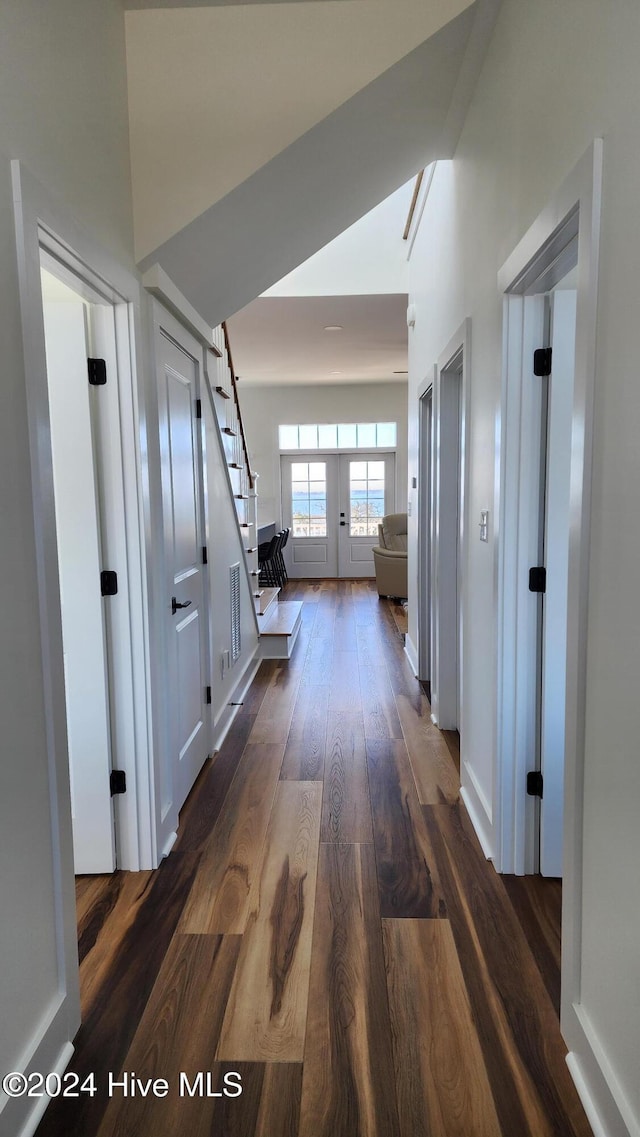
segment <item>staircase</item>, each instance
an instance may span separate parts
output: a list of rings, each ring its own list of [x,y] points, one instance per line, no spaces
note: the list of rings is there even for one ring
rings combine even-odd
[[[290,658],[301,626],[302,602],[279,602],[280,589],[261,586],[258,565],[257,473],[252,470],[238,395],[236,378],[226,323],[214,330],[214,341],[219,354],[216,365],[215,407],[224,447],[239,526],[242,534],[247,571],[250,578],[259,634],[259,657],[264,658]]]

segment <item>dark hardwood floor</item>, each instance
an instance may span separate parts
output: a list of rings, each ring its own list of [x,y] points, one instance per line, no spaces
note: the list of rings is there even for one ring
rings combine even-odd
[[[441,734],[430,721],[429,704],[403,653],[403,612],[378,596],[369,582],[290,582],[285,596],[304,601],[303,625],[292,661],[264,662],[220,751],[205,767],[182,812],[178,843],[157,872],[79,879],[77,889],[83,1018],[71,1067],[82,1079],[94,1072],[98,1093],[53,1101],[38,1129],[38,1137],[433,1137],[588,1137],[591,1132],[567,1069],[558,1020],[560,944],[560,882],[498,877],[482,853],[459,795],[459,738]],[[108,1092],[109,1072],[119,1082],[135,1076],[135,1093]],[[148,1079],[166,1079],[166,1097],[147,1089]],[[233,1097],[239,1074],[244,1092]]]

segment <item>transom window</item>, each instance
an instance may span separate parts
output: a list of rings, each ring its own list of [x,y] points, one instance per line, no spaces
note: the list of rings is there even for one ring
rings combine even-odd
[[[291,467],[292,489],[292,537],[327,537],[327,499],[326,462],[294,462]]]
[[[304,424],[279,426],[279,446],[281,450],[326,450],[343,449],[347,450],[362,449],[391,448],[396,446],[397,434],[397,424],[393,422],[380,423]]]
[[[384,514],[385,466],[384,461],[350,461],[349,466],[350,528],[350,536],[377,536],[378,526]]]

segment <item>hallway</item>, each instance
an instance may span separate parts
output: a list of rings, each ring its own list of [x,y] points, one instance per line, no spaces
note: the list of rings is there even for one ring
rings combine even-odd
[[[290,582],[283,598],[304,600],[303,626],[291,661],[264,662],[218,756],[206,765],[183,811],[176,848],[156,873],[123,874],[77,881],[83,1018],[70,1071],[96,1077],[97,1093],[52,1102],[37,1137],[164,1137],[169,1135],[251,1137],[587,1137],[591,1132],[567,1069],[557,1014],[559,991],[559,885],[497,876],[483,855],[458,794],[456,737],[442,735],[430,722],[428,704],[411,672],[391,602],[379,601],[372,582]],[[167,1097],[107,1095],[108,1074],[122,1082],[122,1072],[169,1082]],[[179,1096],[181,1071],[192,1087],[198,1071],[212,1071],[211,1091],[222,1091],[225,1072],[241,1074],[242,1096]]]

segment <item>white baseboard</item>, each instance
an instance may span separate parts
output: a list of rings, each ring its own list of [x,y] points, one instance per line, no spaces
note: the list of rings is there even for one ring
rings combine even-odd
[[[418,678],[419,668],[418,657],[418,653],[416,648],[408,633],[405,636],[404,650],[410,663],[415,677]]]
[[[227,702],[220,712],[214,724],[213,732],[212,745],[214,752],[220,749],[236,716],[240,709],[241,704],[259,668],[261,661],[254,653],[249,659],[228,697]]]
[[[474,774],[468,764],[463,762],[462,769],[463,778],[461,788],[461,796],[481,845],[483,852],[488,860],[493,860],[495,856],[492,820]]]
[[[13,1069],[28,1075],[34,1072],[63,1074],[74,1052],[74,1048],[69,1036],[74,1035],[79,1025],[79,1015],[70,1022],[69,1000],[62,996],[43,1018],[27,1053],[15,1062]],[[33,1137],[50,1100],[46,1094],[41,1098],[30,1098],[24,1097],[8,1099],[0,1107],[0,1137]],[[0,1103],[5,1096],[0,1093]],[[3,1075],[10,1071],[2,1071]]]
[[[640,1137],[640,1119],[634,1114],[631,1106],[623,1093],[614,1071],[593,1027],[585,1007],[578,1003],[568,1007],[563,1004],[561,1025],[562,1032],[569,1049],[566,1061],[595,1137]]]

